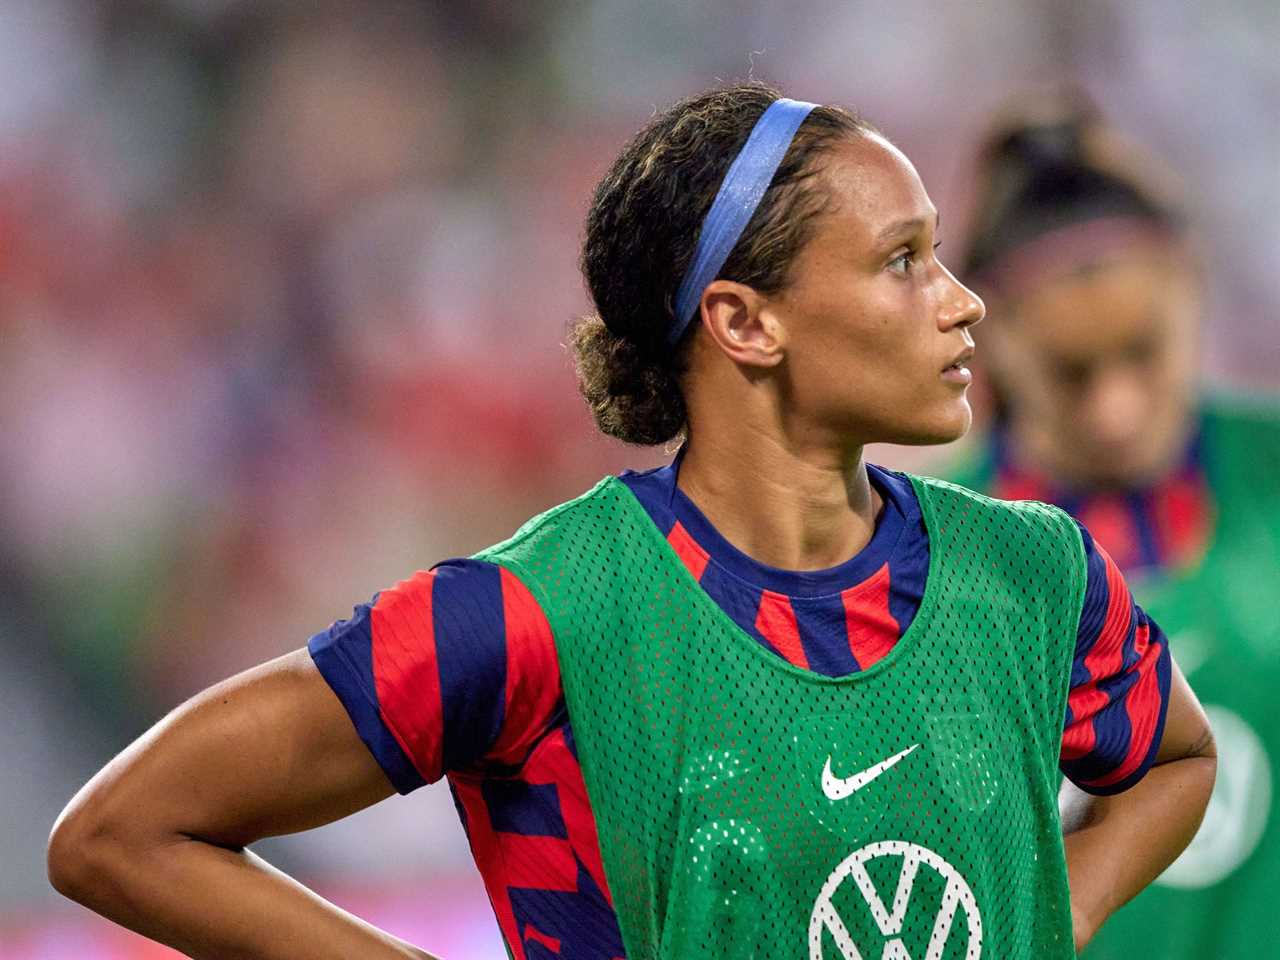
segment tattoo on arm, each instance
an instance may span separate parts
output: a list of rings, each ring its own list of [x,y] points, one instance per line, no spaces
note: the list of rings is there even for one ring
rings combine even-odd
[[[1217,757],[1216,748],[1212,730],[1206,726],[1201,731],[1196,740],[1176,755],[1167,758],[1160,761],[1160,765],[1194,757]]]

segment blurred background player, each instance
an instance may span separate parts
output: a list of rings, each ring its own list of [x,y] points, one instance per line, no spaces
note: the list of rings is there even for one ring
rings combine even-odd
[[[1083,522],[1124,571],[1143,607],[1166,629],[1175,656],[1212,717],[1221,752],[1217,785],[1204,824],[1192,845],[1159,880],[1111,920],[1085,956],[1094,959],[1129,957],[1243,958],[1257,956],[1259,944],[1280,945],[1280,917],[1271,896],[1280,886],[1280,835],[1274,822],[1273,758],[1280,756],[1280,718],[1272,703],[1280,679],[1280,409],[1272,399],[1214,393],[1199,382],[1203,277],[1181,204],[1157,166],[1105,124],[1091,104],[1076,94],[1054,93],[1026,103],[997,126],[981,151],[975,211],[963,274],[985,298],[990,317],[977,338],[993,392],[995,420],[955,478],[999,497],[1057,502]]]

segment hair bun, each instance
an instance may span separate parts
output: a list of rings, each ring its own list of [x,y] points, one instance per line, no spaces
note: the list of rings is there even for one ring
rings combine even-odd
[[[579,320],[570,331],[569,343],[573,353],[580,391],[601,431],[626,443],[647,446],[665,443],[680,435],[685,426],[686,411],[676,369],[669,361],[646,353],[631,340],[613,333],[598,315],[590,315]]]
[[[1023,127],[1010,133],[1004,144],[1004,153],[1016,156],[1023,164],[1034,170],[1056,169],[1079,166],[1084,156],[1084,132],[1081,118],[1073,118],[1069,120]]]
[[[1178,226],[1180,219],[1173,191],[1163,184],[1158,164],[1109,125],[1096,104],[1078,89],[1046,91],[1008,109],[996,122],[979,154],[974,215],[962,273],[978,277],[1006,254],[1048,232],[1091,219],[1125,217],[1145,220],[1161,226]]]

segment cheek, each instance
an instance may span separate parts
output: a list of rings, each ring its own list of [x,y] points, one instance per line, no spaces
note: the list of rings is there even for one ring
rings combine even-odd
[[[890,330],[883,311],[875,300],[867,297],[865,291],[834,289],[820,300],[812,301],[804,305],[806,320],[798,329],[794,355],[807,374],[825,380],[839,379],[848,384],[850,377],[861,377],[871,370],[890,352],[885,348],[890,340]]]
[[[898,281],[888,280],[858,305],[855,321],[849,325],[845,348],[847,352],[857,355],[866,365],[879,371],[886,377],[900,378],[916,384],[934,364],[937,332],[928,319],[930,314],[923,297],[913,294],[908,286]]]
[[[986,349],[992,377],[1010,405],[1025,415],[1030,415],[1040,419],[1052,418],[1066,404],[1071,392],[1069,386],[1056,377],[1037,351],[1013,338],[1007,337],[979,345],[979,355]]]
[[[798,404],[832,421],[861,423],[901,420],[905,411],[919,410],[931,386],[942,387],[941,380],[929,380],[938,361],[924,324],[928,314],[922,298],[913,294],[908,285],[887,277],[856,284],[831,283],[824,288],[821,296],[796,303],[796,314],[804,319],[796,326],[791,355],[791,389]],[[930,416],[936,412],[929,403]]]
[[[1168,384],[1172,391],[1191,390],[1196,378],[1198,369],[1198,351],[1194,336],[1188,334],[1172,340],[1168,350],[1168,355],[1163,365],[1163,378]]]

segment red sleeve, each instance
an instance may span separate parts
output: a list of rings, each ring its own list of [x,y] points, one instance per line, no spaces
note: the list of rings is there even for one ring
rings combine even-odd
[[[379,594],[371,604],[358,607],[353,617],[312,638],[309,647],[315,662],[346,708],[362,738],[398,789],[405,793],[452,770],[473,770],[493,764],[517,765],[546,730],[563,704],[553,638],[545,617],[532,595],[516,577],[494,564],[459,559],[420,573]]]
[[[1137,783],[1151,766],[1162,738],[1172,669],[1168,644],[1161,630],[1134,601],[1118,567],[1102,547],[1096,544],[1086,529],[1081,527],[1087,566],[1087,581],[1078,628],[1060,763],[1063,773],[1081,788],[1096,795],[1118,793]]]

